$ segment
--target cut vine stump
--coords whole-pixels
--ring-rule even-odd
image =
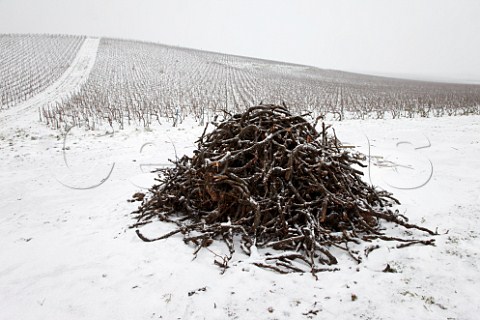
[[[136,221],[133,225],[139,237],[145,241],[156,241],[181,233],[185,243],[193,243],[196,247],[195,253],[217,240],[223,241],[229,249],[229,256],[217,263],[225,269],[237,246],[249,255],[258,248],[270,248],[263,258],[253,261],[256,265],[283,273],[308,271],[314,273],[326,270],[334,270],[333,266],[338,263],[333,251],[338,248],[348,253],[355,261],[360,262],[376,245],[365,246],[364,252],[350,249],[351,244],[372,243],[375,239],[397,241],[401,247],[417,244],[434,245],[434,239],[400,238],[387,235],[381,225],[386,222],[431,235],[437,234],[426,228],[408,223],[407,218],[391,207],[400,203],[389,192],[378,190],[362,180],[363,155],[343,147],[330,126],[318,122],[320,118],[311,123],[304,116],[292,115],[285,106],[269,105],[258,105],[241,114],[229,115],[226,120],[214,124],[216,128],[208,134],[206,127],[192,156],[185,156],[172,162],[174,167],[159,169],[158,184],[152,187],[148,195],[140,197],[143,202],[134,213]],[[139,231],[142,225],[158,220],[176,224],[176,230],[156,238],[148,238]]]

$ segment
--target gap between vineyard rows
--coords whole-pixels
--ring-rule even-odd
[[[2,112],[2,117],[0,120],[1,126],[6,126],[15,120],[15,127],[19,127],[28,128],[38,117],[38,113],[41,107],[67,99],[80,90],[82,86],[87,80],[95,62],[100,39],[96,38],[86,38],[68,69],[51,85],[41,92],[29,99],[9,109]]]

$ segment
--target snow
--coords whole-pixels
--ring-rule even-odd
[[[224,274],[212,262],[228,254],[227,248],[216,243],[193,258],[193,249],[185,245],[179,236],[152,243],[143,243],[128,226],[133,222],[130,213],[139,204],[126,202],[135,192],[144,191],[154,183],[150,168],[168,165],[168,158],[192,153],[193,143],[204,130],[191,120],[175,128],[165,125],[148,131],[131,128],[114,133],[94,132],[72,129],[66,137],[32,120],[27,127],[26,120],[35,118],[35,109],[17,114],[0,128],[0,232],[2,239],[0,246],[0,319],[376,319],[476,319],[480,310],[480,299],[477,292],[480,281],[480,194],[480,116],[415,119],[348,121],[333,123],[338,137],[348,145],[355,145],[366,154],[370,151],[371,167],[370,176],[373,183],[389,190],[403,203],[398,209],[416,223],[438,230],[435,247],[419,245],[396,250],[393,243],[381,243],[360,266],[346,256],[339,257],[339,271],[320,273],[317,281],[309,274],[281,275],[252,265],[261,254],[261,249],[250,259],[238,251]],[[157,223],[142,229],[146,236],[156,236],[172,230],[173,226]],[[397,228],[386,225],[390,232],[405,235]],[[384,273],[387,264],[397,273]],[[432,177],[421,187],[430,174],[430,162],[433,168]]]
[[[0,232],[2,239],[0,246],[0,319],[309,319],[476,319],[480,309],[480,299],[477,293],[480,280],[480,166],[480,116],[413,119],[345,121],[333,123],[338,137],[347,145],[354,145],[368,156],[369,168],[365,169],[365,180],[393,192],[402,203],[397,209],[414,223],[438,230],[435,247],[419,245],[397,250],[394,243],[374,242],[381,247],[371,252],[365,261],[358,265],[345,255],[339,257],[339,271],[320,273],[317,280],[309,274],[281,275],[252,265],[262,256],[262,249],[253,248],[254,256],[248,257],[237,251],[224,274],[213,262],[226,256],[229,250],[216,242],[193,258],[193,248],[184,245],[180,235],[152,243],[143,243],[129,227],[133,222],[131,214],[138,204],[127,202],[135,192],[143,192],[154,183],[155,174],[149,173],[151,169],[171,165],[167,159],[192,153],[195,142],[204,130],[189,118],[176,128],[165,124],[149,130],[129,128],[118,132],[105,131],[86,132],[76,127],[67,132],[52,131],[38,122],[38,106],[65,98],[80,88],[93,66],[98,39],[87,39],[72,65],[61,79],[41,94],[0,114]],[[157,223],[141,229],[146,236],[156,236],[171,231],[174,226]],[[405,231],[386,224],[389,233],[405,236]],[[395,272],[381,272],[388,266]]]

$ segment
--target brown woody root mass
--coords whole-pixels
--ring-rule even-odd
[[[335,136],[327,133],[328,127],[323,124],[321,132],[301,116],[292,115],[285,107],[272,105],[262,105],[249,108],[244,114],[237,114],[220,123],[215,123],[216,129],[200,137],[197,149],[192,157],[185,156],[174,162],[174,168],[159,169],[159,184],[152,187],[150,196],[145,198],[138,210],[134,212],[137,221],[132,227],[139,227],[156,219],[174,223],[178,226],[175,230],[158,238],[148,239],[137,230],[139,237],[146,241],[161,240],[181,232],[185,242],[196,244],[197,251],[218,239],[224,240],[231,254],[218,264],[225,267],[235,250],[234,235],[240,235],[240,247],[249,255],[253,246],[260,248],[268,247],[283,251],[277,254],[268,255],[254,264],[281,272],[304,271],[306,266],[312,273],[331,269],[318,267],[337,264],[337,260],[332,253],[332,248],[344,249],[356,261],[361,262],[361,254],[349,248],[350,243],[369,242],[376,239],[401,241],[400,247],[418,243],[433,244],[433,240],[404,239],[387,236],[380,228],[380,220],[388,221],[409,229],[417,229],[432,235],[436,233],[425,228],[408,223],[406,218],[391,210],[392,204],[399,203],[389,192],[377,190],[361,180],[362,172],[354,168],[354,165],[364,167],[361,154],[349,152]],[[369,246],[363,254],[368,254],[375,246]]]

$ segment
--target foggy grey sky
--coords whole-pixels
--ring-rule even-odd
[[[401,75],[412,78],[447,80],[460,80],[480,82],[480,0],[305,0],[256,0],[177,0],[173,1],[145,0],[0,0],[0,33],[33,33],[78,34],[145,40],[168,44],[248,56],[313,65],[321,68],[390,75]]]

